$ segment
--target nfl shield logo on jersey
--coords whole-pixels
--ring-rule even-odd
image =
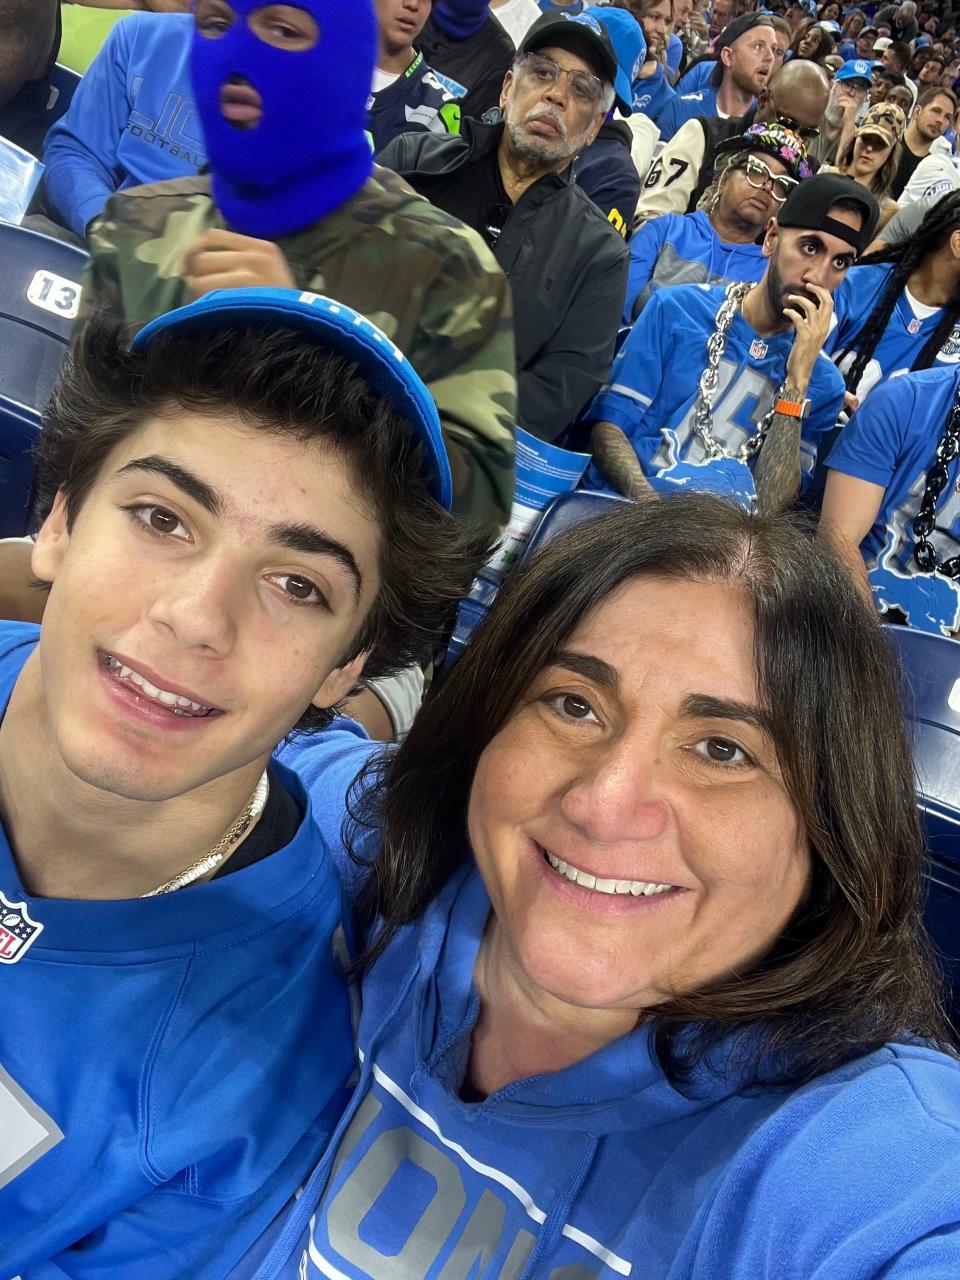
[[[43,924],[30,918],[24,902],[11,902],[0,890],[0,963],[10,964],[18,962],[43,929]]]
[[[766,356],[768,349],[767,343],[758,338],[751,343],[750,350],[750,356],[755,359],[761,359]]]

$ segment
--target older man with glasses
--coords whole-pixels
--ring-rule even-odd
[[[495,124],[464,120],[460,137],[405,135],[395,140],[377,159],[403,176],[420,194],[482,234],[511,283],[514,298],[520,425],[542,439],[556,439],[597,391],[610,371],[630,257],[622,238],[574,182],[573,159],[595,139],[615,100],[626,115],[631,109],[630,69],[621,69],[606,29],[589,11],[575,16],[547,12],[531,27],[503,84],[500,121]]]

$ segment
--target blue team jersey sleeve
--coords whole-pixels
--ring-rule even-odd
[[[625,341],[613,363],[609,380],[595,398],[585,416],[586,421],[606,421],[620,427],[636,446],[637,438],[649,434],[659,440],[659,424],[653,425],[647,432],[644,422],[648,410],[657,397],[666,366],[664,347],[665,335],[663,322],[664,308],[663,298],[671,292],[664,289],[653,296]],[[644,454],[638,449],[642,463]]]
[[[915,395],[910,384],[901,379],[895,379],[879,386],[843,429],[826,462],[828,468],[887,488],[892,480],[902,447],[902,427],[916,411]]]
[[[630,242],[630,262],[625,302],[622,320],[623,325],[632,325],[634,320],[634,306],[639,295],[648,285],[658,257],[669,234],[675,227],[677,216],[668,214],[649,220],[635,233]]]
[[[348,899],[354,901],[365,877],[364,868],[348,855],[344,838],[344,827],[349,805],[358,799],[364,781],[372,781],[371,775],[364,772],[370,762],[393,751],[393,747],[370,739],[360,725],[348,718],[337,718],[330,728],[318,734],[295,738],[279,747],[274,757],[296,774],[310,799],[314,819],[328,848],[333,856]],[[378,835],[372,831],[364,831],[358,841],[357,854],[371,862],[378,852]]]
[[[801,491],[806,490],[816,467],[820,445],[834,430],[843,407],[845,388],[843,378],[836,366],[825,356],[821,355],[816,362],[808,390],[808,396],[811,401],[811,411],[804,425],[801,437]]]

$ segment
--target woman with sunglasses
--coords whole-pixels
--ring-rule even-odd
[[[667,214],[645,223],[630,241],[631,263],[622,323],[632,325],[655,290],[671,284],[757,282],[767,266],[758,239],[793,187],[811,174],[803,142],[794,134],[776,123],[753,125],[748,131],[719,145],[713,184],[705,192],[695,213]]]
[[[874,104],[868,108],[852,137],[840,146],[835,167],[836,171],[846,174],[871,191],[878,203],[881,213],[878,232],[898,210],[897,202],[889,194],[901,161],[902,140],[906,125],[904,113],[896,104],[887,101]]]

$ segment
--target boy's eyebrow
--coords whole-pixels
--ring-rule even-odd
[[[224,506],[222,496],[210,485],[192,472],[169,459],[159,455],[148,455],[141,458],[135,459],[124,465],[116,474],[120,476],[138,471],[162,476],[178,487],[211,514],[217,516],[222,515]]]
[[[360,597],[363,579],[355,557],[349,547],[313,525],[297,523],[277,523],[269,526],[266,533],[269,540],[288,550],[331,557],[344,568],[352,580],[355,599]],[[163,476],[215,517],[222,517],[225,505],[222,495],[211,485],[186,468],[160,455],[147,455],[124,465],[116,474],[121,475],[139,472]]]
[[[281,524],[269,525],[267,532],[269,539],[286,549],[307,554],[323,555],[335,559],[352,579],[355,597],[359,598],[363,584],[361,572],[354,556],[349,547],[316,527],[306,524]]]

